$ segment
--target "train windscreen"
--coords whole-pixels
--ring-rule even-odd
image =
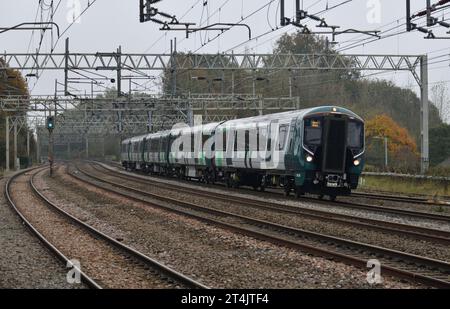
[[[363,123],[358,121],[349,121],[348,125],[347,140],[347,145],[348,147],[351,151],[354,156],[358,155],[359,154],[363,151],[364,147],[364,130]]]
[[[314,153],[321,144],[322,142],[322,119],[318,118],[312,118],[308,119],[305,119],[304,140],[304,146],[309,150]]]

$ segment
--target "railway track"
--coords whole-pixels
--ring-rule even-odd
[[[14,180],[24,173],[31,172],[38,168],[34,168],[32,169],[24,170],[20,173],[16,174],[7,180],[5,184],[5,196],[6,200],[20,218],[25,226],[39,239],[41,243],[53,253],[64,265],[68,265],[70,263],[70,259],[65,255],[55,246],[42,234],[38,231],[35,227],[22,213],[16,205],[11,196],[11,186]],[[83,282],[84,283],[91,288],[98,289],[102,288],[99,284],[84,272],[79,269],[77,269]]]
[[[450,245],[450,232],[446,231],[398,223],[357,217],[349,215],[333,213],[315,209],[310,209],[264,201],[221,193],[194,189],[184,186],[171,184],[170,188],[190,195],[194,195],[216,200],[235,203],[243,206],[274,211],[301,216],[312,219],[316,219],[327,222],[339,223],[359,228],[367,228],[388,233],[393,233],[401,235],[406,235],[425,240]],[[122,179],[149,185],[167,190],[167,184],[149,179],[143,179],[142,177],[127,175],[121,172],[114,171],[110,170],[103,166],[93,162],[91,166],[98,171],[105,174]]]
[[[35,177],[45,170],[42,168],[35,168],[15,175],[7,181],[5,195],[8,202],[24,222],[41,241],[65,263],[69,262],[69,254],[75,255],[83,264],[83,269],[89,269],[85,272],[79,269],[83,281],[92,288],[98,288],[122,287],[121,279],[129,285],[124,287],[153,288],[172,288],[176,287],[193,288],[208,288],[200,283],[166,266],[136,250],[107,235],[90,225],[70,214],[49,200],[35,185]],[[24,186],[26,177],[29,177],[26,184],[29,194],[33,196],[33,208],[43,217],[35,218],[30,218],[31,211],[25,206],[17,206],[21,203],[14,196],[15,185],[20,185],[19,179]],[[62,235],[64,240],[56,239]],[[71,243],[65,246],[61,243]],[[49,220],[52,224],[48,225]]]
[[[141,203],[180,214],[242,234],[250,236],[277,244],[309,252],[313,254],[337,260],[360,267],[365,268],[369,259],[375,258],[380,261],[384,274],[405,278],[413,282],[419,282],[431,286],[442,288],[450,288],[450,263],[371,245],[307,231],[225,211],[219,210],[169,197],[151,193],[101,178],[75,166],[76,172],[69,172],[74,178],[93,186]]]
[[[450,201],[446,200],[435,200],[433,196],[425,196],[421,195],[415,196],[396,195],[386,194],[367,192],[352,192],[350,196],[359,197],[373,199],[377,199],[382,200],[400,202],[432,206],[450,207]],[[105,163],[100,161],[100,163],[109,165],[114,166],[118,168],[124,168],[120,163],[113,161],[109,161]]]
[[[444,215],[432,213],[424,211],[418,211],[403,209],[396,207],[380,206],[362,203],[347,202],[341,201],[332,201],[324,200],[313,197],[303,196],[299,198],[289,198],[292,200],[301,200],[308,201],[324,205],[332,205],[341,206],[347,208],[362,210],[366,210],[383,213],[386,213],[403,216],[408,216],[412,218],[423,219],[435,220],[450,223],[450,215]],[[278,198],[283,194],[276,192],[267,190],[266,192],[261,192],[268,196],[272,195],[273,196]],[[123,168],[119,163],[114,163],[111,165],[113,165],[119,168]],[[253,192],[254,190],[247,189],[248,192]],[[240,188],[240,190],[245,190],[244,188]],[[193,181],[188,183],[193,184]]]

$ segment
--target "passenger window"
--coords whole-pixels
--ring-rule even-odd
[[[249,137],[249,130],[246,130],[245,133],[245,150],[246,152],[249,151],[249,142],[250,144]]]
[[[260,149],[260,130],[258,126],[256,129],[257,130],[256,137],[256,151],[259,151]]]
[[[268,144],[269,137],[267,131],[267,127],[258,127],[257,136],[258,134],[258,142],[257,140],[258,147],[258,151],[265,151]],[[269,150],[271,149],[266,149]]]
[[[286,142],[288,127],[288,125],[281,125],[279,128],[279,139],[278,150],[284,150]]]
[[[225,128],[223,131],[223,151],[226,152],[227,142],[227,136]]]

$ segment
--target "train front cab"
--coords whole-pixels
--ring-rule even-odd
[[[333,108],[333,112],[318,113],[306,116],[302,119],[298,120],[297,127],[302,127],[302,146],[299,159],[300,167],[295,176],[295,182],[297,193],[300,194],[307,193],[316,194],[320,197],[327,195],[333,200],[339,195],[349,195],[352,189],[356,189],[358,184],[359,176],[361,174],[364,163],[363,152],[364,154],[364,122],[358,117],[345,112],[341,109]]]

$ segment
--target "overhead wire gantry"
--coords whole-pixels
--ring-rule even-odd
[[[118,87],[121,81],[120,77],[122,70],[149,71],[166,71],[176,75],[176,70],[191,70],[195,69],[210,70],[242,70],[250,72],[258,70],[326,70],[389,71],[410,71],[421,88],[421,145],[422,171],[427,170],[429,161],[428,116],[429,112],[428,91],[428,59],[426,55],[366,55],[356,54],[352,55],[334,54],[201,54],[184,54],[180,56],[172,54],[128,54],[120,51],[109,53],[100,52],[94,53],[73,53],[69,51],[67,43],[65,53],[52,53],[33,54],[19,53],[5,53],[0,56],[6,65],[0,66],[0,71],[8,68],[22,70],[31,70],[37,68],[41,70],[64,70],[67,82],[69,72],[80,70],[89,71],[108,70],[118,73]],[[188,118],[192,117],[192,113],[188,113]]]

